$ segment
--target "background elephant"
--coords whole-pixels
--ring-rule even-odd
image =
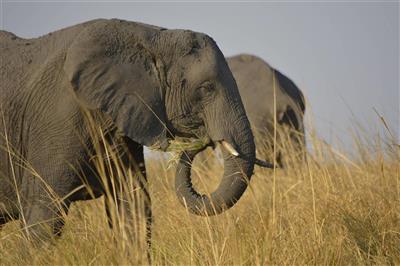
[[[292,145],[292,147],[285,147],[293,151],[298,151],[297,158],[304,157],[305,147],[304,122],[305,104],[305,99],[300,89],[296,86],[294,82],[260,58],[249,54],[242,54],[235,56],[226,58],[229,66],[235,78],[238,88],[255,136],[257,150],[262,152],[265,159],[272,162],[272,154],[274,130],[274,94],[273,83],[275,80],[276,96],[276,120],[278,127],[277,134],[277,160],[280,165],[285,161],[284,146]]]
[[[118,148],[122,146],[119,156],[124,167],[143,177],[142,190],[146,190],[146,177],[142,145],[157,147],[166,151],[173,137],[203,138],[209,146],[221,142],[227,148],[224,152],[225,173],[219,186],[210,196],[198,194],[192,186],[190,161],[197,152],[184,152],[177,166],[176,183],[177,195],[192,213],[204,215],[218,214],[234,205],[244,192],[252,174],[255,160],[255,147],[251,130],[236,84],[223,55],[214,41],[207,35],[186,30],[171,30],[129,21],[99,19],[63,29],[35,39],[23,39],[4,31],[0,31],[1,66],[0,104],[1,110],[0,130],[2,135],[0,142],[0,224],[14,218],[21,218],[29,235],[40,239],[48,234],[47,229],[51,228],[54,233],[60,234],[63,222],[60,212],[67,212],[71,202],[106,195],[106,203],[117,204],[119,209],[128,212],[127,199],[118,196],[124,182],[130,183],[119,176],[110,175],[106,181],[98,179],[99,172],[91,159],[95,151],[90,128],[86,125],[85,114],[89,113],[96,123],[103,123],[106,135],[100,140]],[[145,211],[149,230],[151,221],[150,199],[145,191]],[[107,183],[115,184],[116,193],[106,194]],[[109,204],[106,208],[109,215]]]
[[[226,59],[235,79],[248,117],[254,134],[257,151],[266,161],[273,162],[274,124],[274,91],[273,82],[275,82],[276,96],[277,147],[276,152],[276,158],[278,165],[283,166],[290,158],[296,160],[304,158],[305,154],[304,114],[305,112],[305,100],[303,95],[299,88],[287,77],[272,67],[259,57],[247,54],[240,54]],[[205,152],[199,158],[204,167],[209,167],[208,163],[213,155]],[[292,153],[285,155],[285,151]]]

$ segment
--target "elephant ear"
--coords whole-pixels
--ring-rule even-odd
[[[275,69],[274,71],[283,91],[284,89],[284,91],[289,95],[298,106],[303,114],[304,114],[305,110],[305,99],[303,94],[296,84],[290,79],[279,71]]]
[[[166,119],[165,106],[163,99],[163,92],[154,60],[142,49],[133,44],[129,45],[116,43],[116,38],[111,38],[114,42],[110,42],[106,36],[86,34],[82,37],[81,33],[67,50],[64,68],[65,73],[79,102],[86,108],[100,110],[110,116],[114,123],[123,134],[133,140],[143,145],[152,146],[166,142],[166,128],[165,123]]]

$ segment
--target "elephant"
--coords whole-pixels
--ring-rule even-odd
[[[120,155],[123,166],[144,177],[139,187],[145,191],[145,214],[149,239],[152,218],[150,198],[147,189],[146,169],[143,153],[144,146],[167,150],[173,138],[205,139],[206,146],[220,144],[224,147],[224,174],[217,189],[209,195],[201,195],[193,188],[191,180],[191,161],[199,151],[182,151],[176,172],[176,193],[180,202],[192,213],[198,215],[216,215],[234,206],[245,191],[253,173],[254,165],[261,162],[255,156],[255,146],[252,131],[234,78],[222,53],[213,39],[206,34],[187,30],[171,29],[118,19],[96,19],[59,30],[34,39],[24,39],[4,30],[0,32],[1,65],[0,110],[2,118],[0,124],[0,223],[4,224],[13,219],[23,220],[26,233],[34,239],[41,239],[61,234],[64,223],[62,212],[67,213],[72,202],[106,196],[107,200],[122,210],[128,209],[125,199],[107,195],[105,188],[107,182],[117,183],[116,190],[121,189],[120,183],[126,180],[110,176],[107,181],[100,181],[91,158],[94,149],[89,131],[85,125],[85,112],[91,112],[100,121],[109,121],[105,128],[109,130],[104,142],[109,141],[124,147]],[[48,190],[61,201],[62,211],[55,203]],[[109,207],[106,203],[106,210],[109,215]],[[29,168],[23,162],[29,162]]]
[[[237,54],[239,55],[225,58],[237,84],[241,98],[243,103],[255,137],[255,141],[258,153],[267,161],[273,162],[274,132],[274,84],[275,82],[276,104],[276,122],[277,126],[276,151],[275,159],[278,167],[286,167],[289,161],[287,151],[296,152],[296,154],[291,154],[292,158],[301,161],[305,159],[306,147],[304,122],[305,108],[305,99],[303,94],[293,81],[277,70],[271,67],[267,62],[256,56],[248,54]],[[213,155],[210,153],[212,149],[208,149],[208,152],[204,152],[197,157],[203,167],[210,167],[209,162]]]
[[[305,157],[305,129],[304,125],[305,103],[305,99],[303,94],[293,81],[279,71],[273,68],[267,63],[259,57],[248,54],[240,54],[238,55],[226,58],[231,71],[236,81],[246,112],[255,135],[255,139],[256,147],[262,147],[269,146],[269,151],[272,150],[274,135],[274,81],[276,90],[276,122],[278,127],[276,160],[280,166],[285,165],[285,159],[284,148],[279,148],[284,140],[280,133],[288,133],[291,145],[298,153],[297,160]],[[271,152],[264,154],[266,161],[272,161]]]

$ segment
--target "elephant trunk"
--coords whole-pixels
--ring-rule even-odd
[[[193,188],[191,178],[191,163],[198,152],[184,152],[181,156],[177,166],[176,181],[175,185],[177,195],[182,204],[193,214],[210,216],[219,214],[232,207],[240,198],[246,189],[253,173],[255,158],[255,146],[253,136],[247,118],[244,118],[244,122],[238,124],[242,125],[237,134],[228,134],[236,138],[224,138],[223,142],[228,145],[224,145],[223,153],[224,161],[224,174],[220,183],[217,189],[209,195],[201,195]],[[229,145],[231,143],[236,146]]]

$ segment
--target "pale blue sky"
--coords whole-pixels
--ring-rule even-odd
[[[370,136],[376,132],[378,120],[373,108],[377,109],[386,119],[394,133],[398,136],[400,130],[399,89],[399,2],[311,2],[297,1],[283,2],[262,2],[176,3],[117,2],[76,1],[72,2],[50,1],[35,2],[31,1],[3,1],[1,13],[1,28],[27,38],[39,36],[55,30],[94,18],[118,18],[143,22],[170,28],[184,28],[206,33],[213,37],[223,52],[227,56],[245,52],[258,55],[290,77],[302,89],[308,100],[309,108],[308,112],[319,135],[332,144],[337,138],[347,145],[351,142],[350,129],[357,122],[364,126]]]

